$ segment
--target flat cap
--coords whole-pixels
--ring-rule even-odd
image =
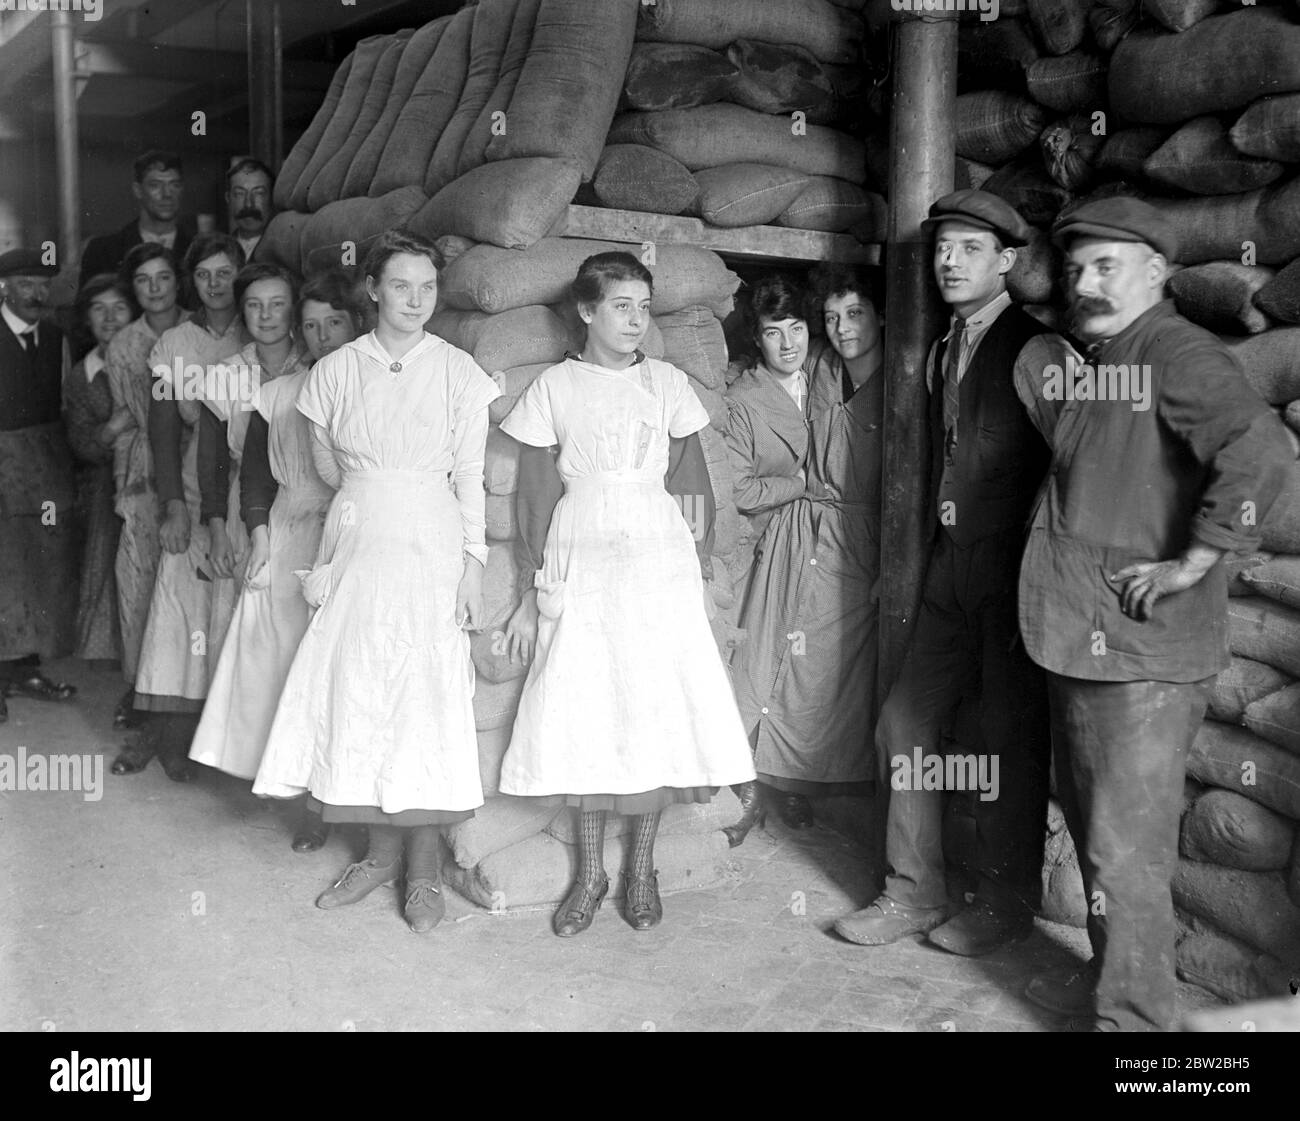
[[[33,276],[52,277],[58,275],[58,267],[44,263],[41,251],[33,249],[15,248],[0,254],[0,277],[19,276]]]
[[[1012,206],[996,195],[976,189],[962,189],[943,196],[930,207],[929,216],[922,224],[927,231],[932,231],[943,221],[960,221],[976,228],[993,231],[1007,246],[1023,246],[1028,243],[1030,232],[1028,224]]]
[[[1108,240],[1146,243],[1171,262],[1175,262],[1178,249],[1177,234],[1172,225],[1161,211],[1147,202],[1127,196],[1113,196],[1086,203],[1058,218],[1051,231],[1053,243],[1064,249],[1076,237],[1096,237]]]

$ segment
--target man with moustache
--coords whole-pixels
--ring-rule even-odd
[[[66,440],[61,415],[61,389],[68,356],[60,328],[42,317],[47,308],[50,280],[59,271],[36,250],[14,249],[0,255],[0,466],[0,723],[8,717],[5,695],[49,701],[67,700],[77,692],[73,686],[53,683],[41,673],[39,658],[70,655],[74,647],[77,598],[79,538],[74,512],[76,489],[74,459]]]
[[[1093,365],[1128,364],[1150,370],[1147,401],[1043,400],[1046,368],[1071,355],[1063,340],[1038,340],[1022,354],[1016,375],[1019,394],[1052,443],[1053,466],[1033,516],[1020,577],[1020,624],[1028,652],[1048,673],[1057,788],[1083,873],[1093,958],[1088,969],[1069,978],[1036,978],[1026,994],[1042,1006],[1077,1018],[1072,1025],[1084,1030],[1165,1030],[1175,1014],[1175,921],[1169,885],[1177,854],[1185,759],[1206,707],[1205,687],[1229,664],[1223,555],[1256,547],[1257,528],[1279,493],[1294,457],[1280,422],[1214,335],[1179,316],[1163,290],[1177,251],[1176,234],[1159,210],[1134,198],[1114,197],[1085,204],[1057,219],[1052,238],[1066,250],[1064,271],[1073,329]]]
[[[138,206],[137,216],[114,233],[91,238],[84,249],[81,262],[79,288],[91,277],[103,273],[117,273],[129,250],[142,242],[156,242],[172,250],[176,259],[181,260],[197,231],[180,213],[183,193],[182,162],[175,153],[150,149],[133,162],[134,177],[133,190]]]
[[[244,252],[245,260],[252,260],[252,255],[260,240],[272,215],[272,194],[273,178],[269,168],[261,161],[252,157],[245,157],[236,161],[228,171],[225,198],[231,233],[235,236]]]
[[[1027,342],[1046,328],[1010,301],[1005,279],[1030,232],[1020,214],[989,192],[961,189],[934,202],[925,226],[934,233],[934,275],[942,297],[953,311],[950,330],[931,348],[927,368],[931,441],[930,510],[932,533],[921,606],[899,676],[881,711],[875,735],[881,762],[892,774],[886,845],[888,874],[884,890],[869,906],[834,923],[839,935],[860,945],[884,945],[918,933],[949,952],[977,956],[1029,935],[1040,898],[1048,780],[1047,710],[1043,675],[1027,657],[1017,635],[1016,576],[1027,517],[1048,462],[1047,449],[1015,394],[1012,365]],[[924,788],[894,761],[941,755],[941,738],[967,693],[978,695],[982,750],[997,758],[1000,789],[992,800],[973,800],[977,843],[971,859],[979,878],[971,904],[951,918],[941,836],[945,791]]]

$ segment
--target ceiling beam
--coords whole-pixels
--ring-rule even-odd
[[[144,42],[115,41],[111,42],[82,42],[78,44],[77,74],[88,76],[103,76],[124,78],[143,77],[193,84],[197,75],[217,76],[242,83],[247,64],[246,53],[184,48],[168,48]],[[297,88],[320,90],[327,89],[337,67],[328,63],[293,61],[285,64],[285,84]]]

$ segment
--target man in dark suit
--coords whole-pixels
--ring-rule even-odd
[[[162,244],[172,249],[176,259],[181,260],[195,234],[195,228],[189,220],[181,217],[183,189],[181,158],[171,152],[152,150],[135,159],[133,191],[138,204],[138,215],[116,232],[91,238],[83,251],[78,287],[83,286],[89,278],[101,273],[116,273],[132,247],[146,241]]]
[[[52,682],[40,672],[39,656],[60,657],[73,652],[78,579],[78,535],[74,512],[76,489],[73,457],[65,437],[61,415],[61,388],[68,355],[60,328],[41,317],[47,307],[50,278],[58,272],[37,250],[15,249],[0,255],[0,455],[0,722],[7,718],[6,695],[53,701],[67,700],[77,692],[74,687]]]
[[[1016,582],[1027,517],[1048,464],[1048,450],[1016,394],[1013,366],[1026,341],[1046,329],[1010,300],[1005,279],[1030,232],[1021,216],[1003,200],[986,192],[962,189],[935,202],[926,225],[934,234],[934,274],[941,296],[953,312],[949,333],[932,348],[929,358],[931,465],[929,489],[932,538],[920,609],[903,666],[879,717],[875,740],[891,773],[886,852],[889,873],[884,890],[868,907],[835,923],[837,933],[858,945],[884,945],[915,934],[928,934],[930,942],[956,954],[980,955],[1029,935],[1038,903],[1046,818],[1049,746],[1045,676],[1027,657],[1017,629]],[[977,837],[970,859],[979,877],[972,903],[953,918],[940,832],[946,791],[970,792]],[[942,752],[941,739],[966,693],[978,694],[981,746],[969,755]]]

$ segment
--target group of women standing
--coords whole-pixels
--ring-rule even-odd
[[[143,726],[112,766],[115,774],[138,772],[156,755],[171,779],[189,779],[193,760],[250,781],[257,795],[305,799],[295,850],[319,849],[332,822],[365,824],[369,849],[316,900],[320,908],[342,907],[403,876],[406,922],[422,932],[441,920],[442,831],[482,806],[468,633],[483,624],[484,461],[489,405],[501,392],[467,354],[424,330],[436,303],[441,254],[431,242],[392,230],[377,241],[365,265],[365,307],[342,273],[307,282],[272,264],[245,264],[237,241],[215,233],[195,240],[180,269],[167,248],[149,243],[132,250],[120,277],[94,277],[81,296],[97,346],[70,376],[66,399],[75,446],[101,467],[97,485],[113,494],[115,541],[102,536],[83,588],[85,649],[112,631],[130,684],[117,722]],[[728,673],[714,644],[698,545],[712,527],[689,526],[672,492],[712,495],[698,434],[709,420],[681,370],[643,354],[654,278],[634,256],[612,251],[585,260],[572,287],[586,342],[532,383],[500,427],[520,444],[520,556],[528,584],[506,630],[511,656],[529,664],[499,788],[506,794],[552,798],[579,814],[577,876],[553,923],[561,937],[587,930],[611,886],[603,855],[606,814],[635,817],[624,891],[626,920],[643,931],[663,916],[653,855],[661,810],[675,802],[706,802],[725,784],[737,790],[744,813],[726,832],[734,846],[773,804],[791,826],[812,823],[807,794],[855,789],[870,780],[882,387],[879,326],[865,279],[838,268],[817,273],[815,301],[829,341],[810,350],[806,292],[777,277],[753,289],[749,320],[759,359],[730,386],[727,440],[735,465],[737,507],[754,519],[758,539],[738,621],[748,634]],[[185,281],[200,307],[190,315],[176,302]],[[116,570],[116,604],[105,603],[103,573]]]

